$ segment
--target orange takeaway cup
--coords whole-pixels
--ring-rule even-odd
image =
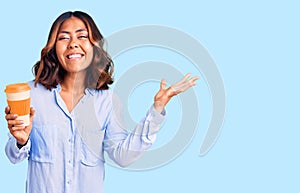
[[[20,126],[28,126],[30,123],[30,86],[26,83],[17,83],[15,84],[11,84],[7,85],[5,91],[7,99],[8,106],[10,107],[10,113],[12,114],[16,114],[18,115],[17,120],[23,120],[24,122],[25,123]]]

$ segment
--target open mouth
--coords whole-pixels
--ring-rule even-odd
[[[81,54],[75,53],[76,54],[71,54],[67,55],[67,59],[79,59],[85,55]]]

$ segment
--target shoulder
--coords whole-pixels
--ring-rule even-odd
[[[112,99],[114,96],[115,95],[113,91],[111,90],[99,90],[91,89],[87,89],[89,93],[90,92],[93,95],[95,99],[100,99],[105,100],[103,99],[108,100],[112,100]]]
[[[39,97],[48,95],[52,93],[53,92],[53,88],[52,91],[48,90],[47,89],[46,87],[38,83],[36,84],[35,85],[34,81],[29,81],[28,84],[29,85],[31,89],[30,91],[31,97]]]
[[[121,100],[119,96],[113,91],[115,90],[93,90],[89,89],[89,92],[91,92],[94,98],[95,103],[98,104],[105,105],[107,107],[120,106],[121,104]]]
[[[32,80],[28,82],[28,84],[30,87],[32,91],[37,91],[38,90],[43,91],[47,91],[46,87],[45,87],[39,83],[35,84],[33,80]]]

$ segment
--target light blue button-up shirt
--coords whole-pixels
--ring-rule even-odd
[[[151,106],[145,117],[136,127],[133,131],[129,132],[124,127],[121,105],[117,97],[110,90],[100,90],[86,89],[84,96],[70,113],[67,108],[59,93],[61,89],[60,85],[50,91],[43,86],[39,84],[35,87],[32,81],[28,83],[31,87],[31,104],[35,111],[32,130],[27,145],[19,149],[16,145],[16,141],[14,137],[10,135],[9,140],[6,145],[6,153],[9,159],[13,163],[17,163],[28,158],[28,172],[26,184],[26,193],[103,193],[104,165],[105,161],[104,159],[104,150],[110,158],[120,166],[125,167],[138,159],[154,142],[160,125],[163,121],[165,117],[165,112],[160,114]]]

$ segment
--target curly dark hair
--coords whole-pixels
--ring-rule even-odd
[[[93,53],[94,53],[92,61],[90,65],[87,69],[87,75],[85,79],[85,87],[100,90],[105,90],[109,88],[109,85],[113,83],[113,79],[112,75],[114,70],[114,65],[112,60],[108,53],[103,48],[104,43],[104,39],[102,35],[96,25],[91,16],[86,13],[80,11],[76,11],[72,12],[70,11],[62,14],[55,20],[51,27],[46,46],[42,49],[40,61],[39,61],[33,66],[32,70],[35,77],[35,84],[40,83],[48,89],[56,88],[57,85],[63,81],[65,76],[66,72],[63,68],[58,60],[55,49],[56,42],[58,33],[62,23],[71,17],[76,17],[82,20],[86,26],[89,35],[88,37],[90,41],[93,46]]]

